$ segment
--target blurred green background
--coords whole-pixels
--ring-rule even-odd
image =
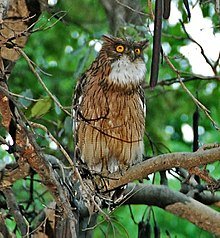
[[[102,34],[110,34],[109,20],[101,1],[88,0],[59,1],[51,11],[56,12],[58,17],[65,14],[61,21],[50,15],[54,13],[43,12],[35,28],[36,32],[32,34],[24,50],[28,56],[38,66],[37,70],[47,87],[65,108],[70,111],[73,91],[78,78],[88,67],[96,56]],[[152,53],[152,44],[145,54],[147,69],[145,94],[147,103],[147,110],[146,127],[145,150],[147,156],[176,151],[192,151],[192,139],[184,139],[184,125],[190,132],[192,125],[192,120],[196,105],[179,84],[159,85],[153,90],[148,87],[150,74],[150,68]],[[37,100],[33,101],[18,98],[19,102],[26,107],[22,109],[29,120],[45,125],[70,154],[73,154],[73,147],[71,118],[65,113],[52,101],[29,68],[25,59],[21,57],[17,62],[9,81],[9,87],[12,92]],[[217,124],[220,125],[219,113],[220,109],[219,97],[220,93],[219,81],[213,80],[197,80],[193,74],[190,62],[180,51],[181,47],[190,44],[178,21],[174,26],[164,21],[162,40],[163,45],[168,45],[170,50],[168,55],[176,68],[182,72],[182,76],[192,78],[186,84],[187,88],[210,110],[210,114]],[[134,220],[131,219],[131,213],[128,206],[119,207],[112,215],[112,223],[103,220],[100,215],[99,219],[100,224],[95,227],[94,237],[137,237],[138,227],[137,223],[143,219],[146,220],[149,213],[149,209],[145,215],[146,206],[132,205]],[[161,237],[213,237],[212,235],[200,229],[187,221],[174,216],[158,208],[153,208],[156,221],[161,230]],[[199,124],[199,144],[214,143],[219,141],[219,132],[214,127],[203,111],[199,110],[200,117]],[[152,21],[147,17],[142,17],[143,24],[136,26],[129,23],[121,27],[120,31],[137,39],[147,37],[152,42]],[[34,203],[28,207],[27,211],[34,214],[41,210],[52,198],[46,190],[39,182],[34,182]],[[62,155],[51,140],[41,130],[37,130],[39,144],[45,152],[65,161]],[[21,205],[26,209],[28,194],[30,187],[29,178],[14,183],[13,188]],[[214,4],[209,3],[201,5],[203,17],[213,21],[213,32],[218,32],[219,28],[216,28],[219,19],[214,10]],[[163,59],[160,66],[159,82],[177,77]],[[169,175],[169,184],[170,188],[178,190],[180,186],[179,181]],[[186,12],[180,0],[176,10],[181,12],[183,22],[187,21]],[[219,177],[219,162],[208,167],[214,176]],[[146,1],[139,1],[143,11],[148,11]],[[14,230],[15,224],[12,218],[8,218],[8,225]],[[8,153],[1,151],[1,158],[6,158]],[[159,184],[159,175],[156,175],[155,183]],[[154,223],[152,215],[150,221],[153,227]],[[154,146],[150,146],[149,137]],[[146,182],[152,183],[152,180]],[[19,231],[16,236],[19,237]]]

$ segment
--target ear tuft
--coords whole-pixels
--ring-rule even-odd
[[[139,42],[140,45],[142,49],[144,49],[148,47],[149,45],[149,40],[147,39],[144,40]]]
[[[103,42],[106,43],[114,44],[118,43],[122,43],[124,41],[120,38],[109,35],[103,35],[102,38]]]
[[[110,35],[103,35],[102,38],[103,41],[106,42],[112,43],[114,41],[114,37]]]

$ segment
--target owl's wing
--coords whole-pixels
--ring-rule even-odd
[[[80,103],[82,99],[83,94],[85,90],[85,88],[88,82],[91,77],[93,70],[98,68],[103,64],[99,64],[99,61],[97,60],[95,60],[91,65],[89,69],[83,74],[82,75],[79,79],[75,88],[74,93],[72,104],[72,109],[73,113],[75,111],[76,113],[79,108]]]
[[[77,111],[79,104],[81,100],[81,98],[83,94],[85,86],[87,82],[87,75],[85,72],[78,81],[75,88],[74,93],[72,104],[72,109],[73,111]]]
[[[146,117],[146,110],[145,95],[144,90],[142,86],[140,86],[138,90],[138,91],[140,98],[141,104],[143,108],[144,114]]]
[[[80,104],[82,100],[83,94],[85,90],[85,86],[86,86],[88,80],[87,73],[86,71],[79,79],[76,85],[73,96],[72,105],[72,117],[73,121],[72,128],[74,139],[75,144],[77,143],[78,139],[78,134],[77,132],[78,124],[77,122],[79,117],[80,111]]]
[[[86,87],[88,77],[87,76],[87,72],[86,72],[79,78],[74,91],[72,102],[72,123],[73,121],[72,128],[73,136],[74,140],[75,152],[76,159],[74,156],[74,160],[76,160],[77,157],[78,162],[80,159],[80,152],[76,145],[77,145],[78,138],[78,134],[77,130],[78,126],[77,120],[78,121],[80,106],[85,88],[85,85]]]

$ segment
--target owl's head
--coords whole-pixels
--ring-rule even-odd
[[[129,39],[125,39],[109,36],[103,35],[103,45],[100,54],[104,54],[107,58],[111,65],[111,71],[109,77],[109,79],[118,84],[126,84],[130,83],[135,84],[139,84],[144,79],[146,71],[146,67],[145,65],[143,52],[145,48],[149,45],[149,41],[147,40],[136,42]]]

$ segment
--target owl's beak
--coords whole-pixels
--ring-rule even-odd
[[[136,55],[134,51],[135,50],[131,50],[129,55],[130,59],[132,62],[136,59]]]

